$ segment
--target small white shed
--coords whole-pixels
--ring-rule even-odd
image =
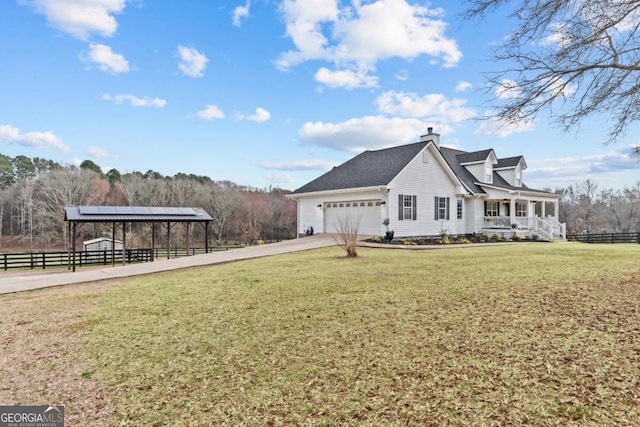
[[[115,242],[114,250],[123,250],[123,242],[119,240],[113,240],[109,238],[102,237],[86,241],[83,242],[84,251],[111,251],[112,249],[113,242]]]

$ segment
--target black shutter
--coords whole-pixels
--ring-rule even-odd
[[[401,194],[399,194],[398,199],[398,220],[403,220],[403,195]]]
[[[484,216],[487,216],[487,201],[484,201]]]
[[[437,197],[434,197],[434,220],[438,220],[438,211],[439,197],[435,196]]]
[[[414,194],[412,198],[413,206],[413,220],[417,220],[417,196],[415,195]]]
[[[446,220],[450,220],[450,199],[448,196],[446,199]]]

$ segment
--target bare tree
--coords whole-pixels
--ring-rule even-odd
[[[338,222],[337,233],[334,237],[336,242],[346,253],[347,258],[353,258],[358,257],[357,248],[357,244],[359,236],[360,218],[353,218],[349,213],[344,216],[338,218]]]
[[[129,205],[130,206],[135,206],[139,205],[144,193],[145,179],[141,173],[127,173],[121,177],[121,183],[123,191]]]
[[[500,8],[512,6],[510,17],[517,22],[517,28],[493,53],[494,58],[505,65],[503,71],[488,75],[489,89],[495,96],[494,110],[488,117],[509,123],[516,123],[536,117],[543,109],[549,109],[557,123],[566,131],[574,130],[582,121],[595,114],[606,113],[611,123],[607,143],[615,142],[625,131],[628,125],[640,118],[640,50],[638,29],[640,25],[640,0],[520,0],[515,2],[507,0],[467,0],[468,7],[464,18],[484,18]]]
[[[102,188],[96,185],[95,181],[100,180],[100,175],[88,169],[70,169],[66,168],[52,171],[41,176],[38,182],[40,189],[39,195],[41,200],[41,215],[39,219],[42,227],[46,227],[58,232],[61,230],[66,244],[66,228],[64,224],[64,206],[86,204],[91,205],[99,203],[101,199],[105,197],[108,190],[108,185]]]
[[[228,220],[233,214],[240,203],[240,197],[238,191],[234,189],[216,184],[213,185],[208,192],[207,202],[206,207],[213,219],[214,232],[217,237],[218,242],[222,241],[222,235]]]

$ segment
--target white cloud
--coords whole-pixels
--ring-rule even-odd
[[[472,84],[468,82],[464,81],[459,81],[456,86],[455,88],[455,92],[458,93],[464,92],[472,87]]]
[[[166,100],[158,98],[152,98],[146,97],[140,98],[135,96],[131,94],[119,94],[113,95],[107,94],[103,94],[102,99],[106,101],[110,101],[116,104],[121,104],[126,101],[130,102],[131,105],[135,107],[152,107],[161,108],[165,106],[167,102]]]
[[[259,163],[260,166],[266,169],[293,171],[322,170],[327,170],[334,166],[338,166],[335,161],[314,160],[299,160],[295,161],[290,161],[274,162],[264,161]]]
[[[87,40],[89,35],[93,33],[106,37],[112,36],[117,31],[117,23],[113,15],[122,12],[127,0],[23,0],[22,3],[31,5],[39,14],[45,15],[48,23],[53,27],[70,34],[81,40]]]
[[[260,107],[258,107],[255,112],[255,114],[248,117],[247,116],[247,120],[254,121],[260,123],[266,122],[267,121],[271,118],[271,114],[265,109]]]
[[[384,113],[406,117],[427,118],[433,121],[448,122],[458,123],[476,116],[475,111],[465,106],[467,101],[463,99],[454,99],[450,100],[441,94],[427,94],[421,97],[413,93],[388,91],[381,94],[376,100],[378,111]]]
[[[101,44],[91,43],[89,46],[89,53],[85,60],[97,64],[100,70],[114,74],[125,73],[130,70],[128,62],[121,54],[117,54],[112,51],[111,47]]]
[[[234,116],[235,119],[240,120],[245,120],[254,121],[260,123],[266,122],[271,119],[271,114],[265,109],[261,107],[257,107],[254,115],[246,116],[240,113],[236,113]]]
[[[378,77],[369,75],[368,73],[369,69],[343,70],[332,71],[323,67],[318,70],[315,75],[315,80],[331,88],[344,88],[348,89],[374,87],[378,87]]]
[[[224,118],[224,113],[215,105],[210,104],[206,105],[204,110],[196,111],[196,115],[198,118],[210,121],[214,119],[219,119]]]
[[[67,163],[72,166],[79,167],[81,163],[82,165],[83,160],[76,157],[74,157]]]
[[[634,146],[627,146],[617,150],[601,154],[589,155],[578,157],[546,158],[538,159],[531,159],[527,160],[529,167],[527,170],[527,181],[532,181],[544,183],[544,180],[552,179],[557,182],[564,182],[569,183],[583,181],[589,178],[617,172],[632,171],[637,171],[638,165],[637,159],[633,155]]]
[[[403,69],[404,70],[399,70],[395,75],[395,77],[397,80],[404,81],[408,80],[409,76],[409,75],[408,71]]]
[[[413,118],[391,118],[380,116],[367,116],[360,118],[355,118],[339,123],[306,122],[299,131],[299,138],[305,143],[354,152],[360,152],[367,149],[375,149],[404,144],[418,139],[419,135],[423,134],[429,125],[421,120]]]
[[[106,150],[98,147],[92,147],[94,146],[87,148],[87,152],[91,157],[100,159],[111,158],[117,158],[120,156],[112,154]]]
[[[16,143],[25,147],[35,148],[39,149],[44,148],[51,148],[65,152],[71,150],[68,146],[64,144],[62,138],[55,135],[51,131],[43,132],[33,132],[21,133],[19,129],[10,125],[0,125],[0,140],[9,143]]]
[[[492,118],[483,121],[479,127],[474,131],[474,135],[479,136],[496,136],[503,138],[511,135],[535,130],[534,120],[530,119],[524,119],[517,122],[507,122]]]
[[[245,6],[239,6],[234,9],[233,14],[233,20],[232,22],[234,26],[239,27],[241,26],[241,20],[249,16],[250,2],[251,1],[247,0]]]
[[[518,87],[518,83],[513,80],[507,79],[503,79],[499,87],[494,92],[496,97],[500,99],[516,99],[520,97],[521,93]]]
[[[291,175],[287,174],[273,174],[271,175],[266,175],[265,178],[269,180],[271,182],[277,184],[290,184],[295,183],[295,180]]]
[[[430,9],[424,6],[410,4],[405,0],[381,0],[365,3],[354,0],[351,5],[340,9],[337,0],[285,0],[280,7],[287,27],[286,33],[294,43],[296,49],[281,53],[276,63],[279,68],[285,70],[308,60],[324,60],[332,62],[343,68],[347,65],[359,64],[356,68],[375,66],[376,62],[387,58],[398,57],[410,60],[421,55],[428,55],[440,60],[445,67],[455,66],[463,56],[454,40],[445,36],[446,23],[436,18],[442,15],[442,9]]]
[[[571,43],[572,39],[571,34],[571,29],[566,27],[571,24],[565,23],[553,23],[548,26],[549,34],[540,41],[541,45],[546,46],[556,45],[561,48],[566,46]]]
[[[202,53],[198,52],[195,48],[191,48],[180,45],[178,47],[178,55],[180,59],[178,66],[181,71],[186,75],[190,77],[203,77],[207,62],[210,60]]]

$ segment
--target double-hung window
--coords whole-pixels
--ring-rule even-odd
[[[457,219],[463,219],[463,200],[461,199],[457,199]]]
[[[516,206],[516,216],[519,217],[526,217],[527,215],[527,207],[525,203],[518,203],[517,201]]]
[[[450,197],[438,197],[437,195],[434,199],[434,220],[449,220],[450,216],[449,212],[450,210]]]
[[[485,216],[488,216],[495,217],[499,216],[499,202],[497,201],[489,201],[485,202]]]
[[[417,195],[406,195],[400,194],[398,200],[398,206],[399,204],[398,213],[398,220],[417,220]]]

